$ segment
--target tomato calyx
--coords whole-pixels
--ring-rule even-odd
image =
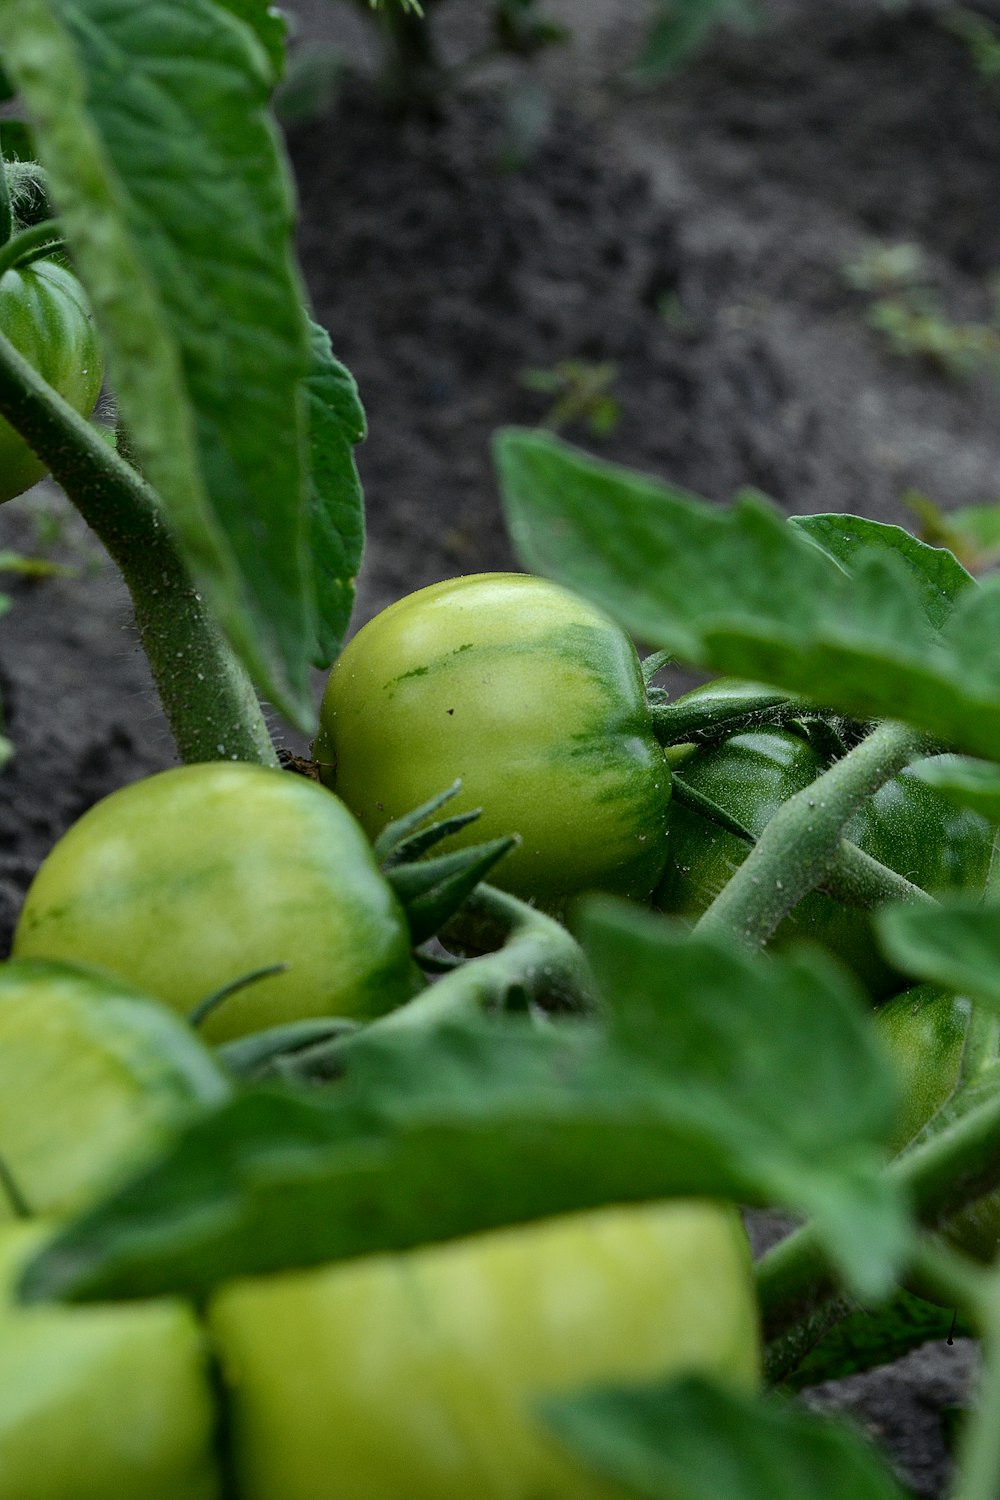
[[[459,779],[448,788],[384,828],[374,847],[382,871],[403,907],[416,949],[436,935],[457,912],[498,861],[521,841],[514,834],[428,858],[429,851],[479,818],[480,808],[428,822],[462,787]]]

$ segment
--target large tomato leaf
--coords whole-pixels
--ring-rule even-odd
[[[599,1390],[579,1396],[546,1400],[541,1411],[559,1438],[579,1458],[615,1485],[615,1492],[637,1500],[798,1500],[805,1496],[822,1496],[824,1500],[904,1500],[904,1493],[872,1445],[846,1423],[803,1411],[778,1399],[751,1398],[695,1377],[632,1390]]]
[[[284,156],[267,108],[272,68],[253,30],[213,0],[174,0],[138,5],[129,0],[0,0],[3,57],[32,118],[38,149],[73,257],[93,303],[117,400],[140,462],[158,493],[193,576],[266,696],[305,729],[314,721],[307,676],[316,629],[307,546],[305,377],[309,367],[308,329],[292,253],[293,201]]]
[[[352,449],[366,436],[366,420],[354,379],[333,354],[326,330],[311,323],[312,369],[305,386],[308,400],[311,481],[310,486],[310,553],[318,602],[318,636],[312,664],[328,668],[341,650],[353,607],[356,576],[361,563],[365,538],[363,496]]]
[[[647,477],[589,457],[548,434],[509,430],[497,438],[496,457],[511,535],[525,564],[591,596],[646,644],[671,651],[685,663],[766,683],[854,715],[902,719],[955,747],[1000,760],[1000,580],[977,584],[953,561],[895,528],[826,518],[787,524],[775,506],[757,494],[745,494],[729,507],[713,506]]]
[[[214,0],[218,4],[251,27],[267,55],[272,71],[272,84],[280,81],[285,69],[288,22],[284,13],[277,7],[270,4],[268,0]]]
[[[713,943],[694,942],[670,923],[611,908],[594,911],[586,927],[599,976],[629,964],[628,989],[608,986],[608,1021],[464,1018],[431,1029],[375,1024],[349,1047],[344,1078],[326,1091],[250,1090],[190,1126],[158,1164],[61,1232],[27,1273],[28,1296],[140,1296],[173,1289],[202,1290],[231,1275],[267,1271],[416,1245],[573,1210],[673,1196],[718,1196],[814,1212],[827,1249],[860,1295],[884,1295],[908,1240],[901,1199],[879,1166],[893,1111],[891,1080],[864,1023],[863,1005],[847,978],[821,957],[751,960]]]

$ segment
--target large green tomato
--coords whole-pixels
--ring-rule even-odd
[[[950,887],[981,889],[987,876],[992,846],[992,828],[980,815],[957,808],[906,770],[875,793],[845,829],[845,835],[872,856],[931,893]],[[678,757],[674,765],[679,777],[719,805],[757,838],[785,800],[810,785],[828,766],[816,750],[791,731],[770,729],[740,734]],[[671,815],[666,868],[654,900],[661,909],[696,921],[747,857],[749,844],[675,800]],[[869,913],[843,905],[819,893],[811,893],[780,926],[773,940],[777,946],[793,938],[807,938],[824,946],[852,968],[877,998],[899,988],[899,980],[877,951]]]
[[[139,995],[107,976],[62,964],[26,959],[0,965],[0,1155],[28,1205],[34,1213],[71,1213],[107,1190],[163,1145],[182,1121],[199,1108],[219,1102],[229,1093],[229,1084],[220,1064],[185,1022],[157,1001]],[[0,1192],[0,1221],[14,1211]]]
[[[751,1389],[759,1378],[759,1339],[746,1238],[734,1210],[707,1203],[675,1202],[567,1216],[428,1249],[232,1284],[217,1295],[209,1314],[232,1399],[237,1470],[244,1500],[498,1500],[619,1500],[619,1489],[583,1472],[550,1440],[534,1407],[539,1398],[604,1383],[640,1382],[675,1373],[699,1372]]]
[[[230,762],[188,765],[160,773],[115,792],[91,808],[51,850],[29,889],[14,937],[15,955],[58,959],[98,966],[188,1015],[203,997],[257,969],[286,963],[287,970],[237,991],[208,1018],[203,1033],[212,1040],[225,1040],[281,1022],[328,1014],[366,1018],[387,1011],[408,998],[412,989],[409,933],[404,913],[380,871],[363,831],[335,795],[306,778],[250,764]]]
[[[596,888],[648,899],[663,866],[671,774],[653,733],[638,658],[629,638],[596,607],[548,581],[518,573],[465,576],[426,588],[401,600],[370,621],[349,644],[331,672],[321,709],[321,729],[313,749],[323,775],[372,834],[461,778],[462,790],[448,810],[483,809],[482,818],[461,835],[466,843],[517,833],[523,842],[498,865],[490,880],[515,894],[556,910],[575,892]]]
[[[9,270],[0,277],[0,331],[17,350],[76,411],[87,418],[93,411],[102,385],[103,366],[87,303],[80,283],[70,270],[53,260],[38,260],[24,267]],[[0,501],[8,500],[34,485],[47,472],[44,465],[7,421],[0,417]]]
[[[13,1306],[10,1292],[24,1263],[40,1248],[47,1230],[37,1222],[0,1227],[0,1492],[4,1500],[216,1500],[221,1488],[214,1454],[215,1416],[205,1337],[191,1309],[176,1300],[74,1308],[54,1305]]]

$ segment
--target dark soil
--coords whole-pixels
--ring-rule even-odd
[[[499,68],[482,88],[443,99],[437,118],[399,121],[364,82],[349,82],[332,114],[289,131],[302,208],[301,253],[315,312],[358,379],[371,427],[361,458],[371,532],[356,623],[401,593],[449,574],[516,565],[503,529],[489,459],[490,434],[502,423],[541,421],[549,400],[524,388],[523,373],[572,360],[612,363],[620,421],[604,438],[577,423],[567,437],[720,502],[754,484],[790,513],[843,510],[906,523],[905,491],[924,491],[946,509],[999,497],[1000,394],[991,368],[959,381],[920,359],[895,357],[865,321],[870,299],[848,285],[843,269],[876,245],[917,244],[946,318],[960,324],[992,318],[991,276],[1000,269],[997,163],[1000,158],[1000,92],[975,73],[966,46],[939,22],[946,5],[894,8],[869,0],[772,0],[769,28],[755,36],[726,33],[668,85],[644,94],[621,88],[621,73],[640,38],[642,10],[626,0],[550,1],[573,24],[578,43],[534,64],[533,82],[548,91],[547,123],[519,169],[503,165],[511,145],[503,89],[525,69]],[[0,627],[0,695],[17,755],[0,779],[0,953],[33,867],[63,829],[105,791],[173,761],[170,739],[128,624],[128,600],[72,517],[48,550],[78,569],[76,577],[9,583],[13,606]],[[920,1496],[940,1495],[947,1460],[940,1413],[963,1393],[971,1353],[959,1346],[935,1350],[841,1386],[831,1400],[848,1402],[889,1445]],[[58,495],[44,487],[0,512],[0,546],[38,551],[38,519],[60,514]],[[326,35],[365,57],[365,37],[353,12],[324,0],[299,0],[304,42]],[[480,40],[482,0],[450,0],[442,8],[446,49],[454,57]]]

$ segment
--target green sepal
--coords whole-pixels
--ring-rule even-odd
[[[456,913],[477,885],[506,853],[520,841],[513,834],[445,855],[394,865],[383,872],[404,908],[415,947],[427,941]]]
[[[457,794],[462,785],[459,778],[448,788],[386,826],[374,843],[375,855],[384,869],[425,852],[436,843],[458,831],[479,816],[480,809],[430,825],[426,830],[421,826]]]

